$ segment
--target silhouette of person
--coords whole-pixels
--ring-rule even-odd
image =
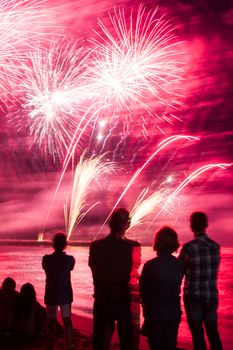
[[[189,327],[192,334],[193,346],[194,350],[206,350],[206,346],[204,332],[204,327],[210,344],[211,350],[222,350],[222,345],[218,329],[217,313],[218,301],[217,278],[218,269],[220,261],[220,245],[207,236],[206,231],[208,224],[208,219],[206,214],[202,212],[193,212],[189,222],[195,238],[184,245],[180,253],[179,259],[183,262],[185,271],[184,298],[184,303]]]
[[[33,337],[39,335],[41,331],[42,331],[46,324],[47,317],[45,308],[36,300],[36,294],[34,286],[30,283],[26,283],[22,285],[20,291],[19,296],[16,303],[14,319],[14,333],[19,336],[25,337],[25,340],[28,340],[28,335]]]
[[[165,226],[158,231],[155,236],[153,249],[157,252],[157,257],[146,262],[143,268],[139,281],[140,293],[143,310],[145,331],[148,338],[149,345],[151,350],[175,350],[177,341],[178,330],[181,318],[180,292],[180,288],[184,273],[182,264],[172,253],[178,249],[179,245],[177,233],[172,228]]]
[[[135,271],[140,264],[140,244],[135,241],[127,239],[123,236],[130,225],[130,219],[129,212],[123,208],[118,208],[112,213],[109,224],[110,230],[110,234],[103,238],[92,242],[90,247],[89,260],[89,265],[92,271],[94,286],[93,330],[93,346],[94,350],[107,350],[109,349],[116,322],[117,326],[121,350],[130,350],[138,348],[137,341],[134,341],[135,332],[134,327],[134,323],[131,306],[131,284],[130,286],[131,277],[135,278]]]
[[[8,278],[5,278],[2,284],[2,288],[0,290],[0,311],[1,309],[0,316],[0,332],[3,333],[7,333],[12,331],[14,313],[15,309],[15,307],[19,293],[15,290],[16,286],[16,284],[15,280],[10,277],[6,277]]]
[[[45,295],[44,300],[47,309],[48,321],[48,348],[53,349],[57,323],[57,317],[58,305],[60,308],[62,317],[66,335],[68,345],[68,349],[72,349],[72,333],[71,308],[71,304],[73,300],[73,295],[71,281],[71,275],[70,273],[73,269],[75,264],[75,260],[73,256],[67,255],[64,251],[67,245],[67,238],[65,234],[61,232],[58,232],[53,239],[54,252],[49,255],[45,255],[42,260],[42,266],[45,271],[46,277]]]

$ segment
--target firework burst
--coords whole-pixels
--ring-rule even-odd
[[[103,22],[99,21],[99,26],[100,30],[96,32],[98,39],[93,40],[95,47],[94,52],[95,56],[91,67],[92,73],[94,79],[93,86],[96,95],[103,99],[106,104],[111,104],[115,110],[131,110],[137,108],[142,108],[150,111],[149,102],[152,98],[154,105],[177,106],[179,103],[182,66],[180,59],[180,53],[179,44],[174,34],[174,30],[171,23],[158,15],[158,9],[147,11],[145,6],[141,5],[135,15],[133,9],[127,19],[124,9],[115,9],[114,13],[109,15],[111,25],[108,28]]]
[[[43,150],[45,154],[50,154],[55,158],[62,158],[69,146],[83,113],[85,101],[85,97],[83,91],[87,75],[86,76],[85,64],[87,57],[86,55],[84,59],[82,48],[77,47],[77,43],[72,44],[68,43],[61,43],[54,41],[49,50],[37,50],[29,55],[27,62],[22,68],[24,75],[20,88],[20,95],[23,95],[23,100],[22,121],[24,125],[26,120],[35,143]]]
[[[44,5],[47,1],[23,0],[0,0],[0,82],[1,100],[4,101],[9,99],[9,95],[12,97],[17,83],[19,83],[21,79],[21,73],[18,68],[25,57],[25,55],[28,50],[36,47],[39,41],[41,42],[45,37],[44,35],[46,28],[53,26],[52,15],[54,11],[50,9],[46,9]]]

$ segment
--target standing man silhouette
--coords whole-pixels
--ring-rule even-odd
[[[184,298],[184,303],[189,327],[192,334],[193,346],[193,350],[206,350],[206,346],[204,332],[204,327],[210,344],[210,350],[222,350],[222,345],[218,329],[217,313],[218,303],[217,276],[220,259],[220,245],[207,236],[206,231],[208,224],[208,219],[206,214],[202,212],[193,212],[189,222],[195,238],[184,245],[181,251],[179,259],[183,262],[185,271]]]
[[[129,212],[123,208],[119,208],[112,213],[109,224],[110,230],[110,234],[104,238],[92,242],[90,247],[89,264],[92,271],[94,285],[94,289],[93,330],[93,342],[94,350],[109,350],[111,341],[115,326],[115,322],[117,322],[117,326],[121,350],[130,350],[137,349],[138,345],[134,338],[136,336],[134,332],[132,311],[131,286],[130,282],[132,275],[135,279],[135,272],[140,264],[140,246],[138,242],[124,238],[124,235],[130,225],[130,219]]]

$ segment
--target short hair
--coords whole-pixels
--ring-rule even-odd
[[[14,291],[16,287],[16,283],[14,279],[10,277],[8,277],[4,279],[2,283],[2,289],[6,291]]]
[[[122,230],[125,226],[126,223],[130,223],[130,215],[128,211],[124,208],[118,208],[112,213],[110,218],[109,225],[110,229],[114,231],[118,231]]]
[[[199,232],[205,230],[208,226],[208,218],[206,214],[203,212],[197,211],[192,213],[190,219],[191,229],[195,232]]]
[[[55,234],[53,238],[53,246],[55,250],[55,251],[60,252],[62,252],[65,248],[67,245],[67,237],[63,232],[59,232]]]
[[[172,253],[178,249],[180,245],[178,240],[178,236],[176,232],[171,228],[167,226],[163,226],[155,235],[153,249],[159,253]]]

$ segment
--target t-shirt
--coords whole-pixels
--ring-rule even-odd
[[[71,303],[73,300],[73,295],[71,283],[70,272],[74,268],[75,260],[73,256],[68,255],[64,252],[61,253],[55,252],[51,254],[44,256],[42,262],[42,266],[45,271],[46,275],[46,281],[45,294],[44,301],[46,305],[63,305]]]

